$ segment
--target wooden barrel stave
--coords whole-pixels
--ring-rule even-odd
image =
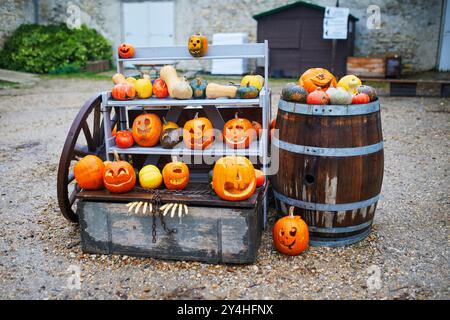
[[[296,208],[310,228],[311,244],[333,246],[346,245],[362,240],[369,234],[373,220],[382,183],[384,158],[382,146],[382,132],[380,114],[377,110],[371,113],[347,116],[308,115],[279,109],[277,119],[278,138],[274,139],[273,152],[279,152],[279,173],[271,178],[278,207],[286,214],[289,205],[301,204]],[[336,148],[339,155],[346,147],[350,153],[354,152],[358,155],[345,156],[331,156],[327,153],[315,155],[305,154],[303,149],[299,150],[297,146],[309,146],[325,149],[317,152],[329,152]],[[349,210],[342,210],[342,204],[349,205],[362,203],[361,207],[353,207]],[[307,206],[313,205],[319,206],[313,210]],[[284,145],[277,146],[277,139]],[[333,204],[339,209],[333,210]]]

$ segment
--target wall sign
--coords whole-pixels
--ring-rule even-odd
[[[348,24],[349,8],[333,7],[326,7],[325,12],[323,23],[323,39],[347,39],[348,29]]]

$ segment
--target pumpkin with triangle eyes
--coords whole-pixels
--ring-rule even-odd
[[[134,57],[135,51],[135,49],[133,45],[125,43],[122,43],[118,48],[118,53],[120,58],[130,58]]]
[[[206,37],[199,33],[196,34],[191,36],[188,41],[188,49],[190,54],[195,57],[200,57],[204,56],[207,52],[208,48],[208,43]]]
[[[147,147],[151,147],[157,144],[159,140],[161,134],[162,128],[162,123],[160,119],[156,114],[149,113],[145,113],[135,118],[132,127],[132,132],[133,138],[136,143],[141,146]]]
[[[299,80],[299,85],[307,90],[308,93],[310,93],[317,89],[325,91],[331,86],[336,88],[337,84],[336,78],[327,69],[319,68],[311,68],[302,74]]]
[[[208,118],[204,117],[198,117],[198,112],[194,118],[186,122],[184,126],[183,133],[183,140],[186,146],[191,149],[204,149],[208,147],[214,140],[214,130],[212,124]]]
[[[292,205],[289,210],[289,215],[282,218],[277,221],[274,226],[273,231],[273,241],[275,246],[278,251],[286,255],[291,255],[291,256],[300,254],[303,251],[307,249],[309,241],[309,233],[307,224],[302,220],[300,216],[294,216],[294,208]]]
[[[212,185],[215,192],[221,199],[229,201],[238,201],[245,200],[252,196],[256,188],[256,176],[254,167],[248,158],[241,156],[225,156],[216,161],[213,171]]]
[[[225,123],[223,131],[223,136],[225,141],[227,145],[233,148],[242,149],[248,148],[250,144],[256,136],[255,130],[252,124],[249,120],[243,118],[239,118],[236,112],[235,118],[230,120]]]
[[[103,177],[103,181],[104,185],[110,192],[115,193],[122,193],[127,192],[133,189],[135,185],[136,181],[136,176],[135,171],[131,164],[125,161],[121,161],[117,153],[115,153],[115,161],[105,161],[105,167]]]
[[[185,188],[189,182],[189,168],[184,162],[175,161],[166,164],[163,169],[162,173],[164,181],[165,186],[170,190],[181,190]]]

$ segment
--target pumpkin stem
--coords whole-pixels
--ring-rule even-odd
[[[236,111],[235,114],[235,119],[236,119],[240,118],[238,116],[239,111]]]
[[[250,81],[248,81],[246,85],[246,87],[249,87],[250,85]]]
[[[114,156],[114,160],[116,161],[120,161],[120,159],[119,155],[115,149],[113,152]]]
[[[178,162],[178,159],[176,155],[172,155],[171,158],[172,162]]]
[[[199,112],[197,112],[194,117],[194,119],[197,119],[199,114]]]
[[[294,211],[295,207],[294,206],[290,206],[289,211],[289,217],[293,218],[294,216]]]
[[[167,125],[168,124],[164,116],[162,118],[164,126],[165,125]]]

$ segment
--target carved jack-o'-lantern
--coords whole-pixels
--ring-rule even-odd
[[[123,43],[118,47],[118,53],[120,58],[131,58],[134,56],[135,52],[135,48],[131,44]]]
[[[132,132],[134,141],[141,146],[150,147],[156,145],[159,140],[161,133],[162,129],[162,125],[161,121],[157,115],[149,113],[145,113],[135,118],[132,128]]]
[[[294,207],[290,207],[289,211],[289,215],[278,220],[275,224],[273,230],[273,241],[275,246],[278,251],[284,254],[289,255],[298,255],[308,247],[309,239],[309,233],[307,224],[302,220],[300,216],[293,216]]]
[[[195,57],[200,57],[204,56],[207,52],[208,48],[208,43],[206,37],[202,35],[199,33],[196,34],[191,36],[188,41],[188,49],[191,55]]]
[[[239,201],[247,199],[254,193],[256,186],[256,177],[254,168],[250,160],[245,157],[239,156],[225,156],[216,161],[213,171],[213,177],[212,182],[214,190],[219,197],[225,200],[232,201]]]
[[[225,141],[230,147],[242,149],[243,148],[248,148],[250,144],[256,135],[255,129],[253,127],[252,123],[248,120],[243,118],[239,118],[237,112],[235,118],[228,121],[225,123],[223,131],[223,136]]]
[[[326,91],[330,86],[335,87],[337,86],[336,78],[328,70],[321,68],[311,68],[302,74],[299,80],[299,85],[305,88],[308,92],[308,93],[312,92],[317,89],[321,90]]]
[[[186,164],[182,162],[175,161],[166,164],[163,169],[162,173],[165,186],[166,184],[167,189],[174,190],[180,190],[184,189],[187,185],[189,181],[189,169]]]
[[[208,147],[214,140],[214,130],[211,122],[205,117],[198,117],[198,112],[193,119],[186,122],[184,126],[183,135],[183,140],[186,146],[191,149],[204,149]]]
[[[119,157],[117,153],[115,153],[115,161],[111,162],[105,162],[105,168],[103,178],[103,182],[105,186],[110,192],[115,193],[122,193],[127,192],[134,188],[136,181],[136,177],[134,169],[128,162],[124,161],[120,161]]]

